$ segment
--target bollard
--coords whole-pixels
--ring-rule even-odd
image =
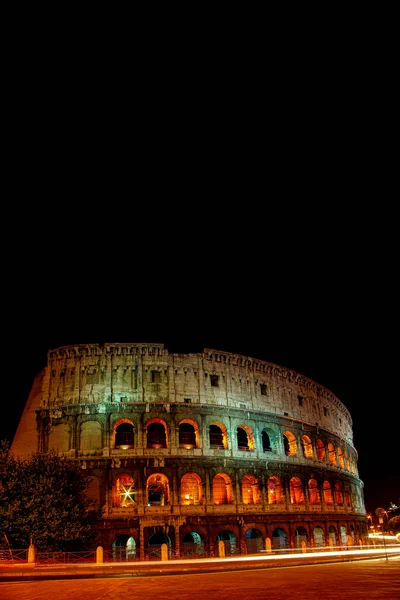
[[[265,541],[265,546],[266,552],[270,554],[271,552],[271,540],[268,536]]]
[[[35,548],[31,539],[30,547],[29,545],[28,552],[28,563],[35,563]]]
[[[168,561],[169,557],[168,556],[168,548],[167,544],[163,543],[161,546],[161,560],[164,561]]]
[[[102,546],[98,546],[96,550],[96,563],[103,563],[103,548]]]
[[[301,551],[302,553],[306,553],[306,542],[302,541],[301,544]]]

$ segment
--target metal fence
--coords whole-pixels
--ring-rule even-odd
[[[247,549],[247,555],[267,554],[274,555],[290,555],[300,553],[326,552],[328,554],[333,551],[344,551],[362,549],[384,549],[385,545],[380,540],[378,544],[374,539],[374,542],[363,546],[353,545],[344,545],[295,548],[272,548],[269,552],[258,545],[248,544]],[[76,552],[45,552],[35,551],[35,564],[47,565],[56,564],[73,564],[80,563],[95,564],[97,559],[97,550]],[[138,548],[131,550],[124,548],[117,548],[113,550],[103,550],[103,563],[122,562],[161,561],[162,557],[161,545],[146,547],[142,559]],[[179,554],[174,548],[168,548],[168,560],[199,558],[212,558],[202,545],[184,543]],[[28,563],[28,549],[0,549],[0,563]],[[239,547],[228,543],[224,541],[226,557],[240,555]],[[400,548],[400,544],[392,543],[387,546],[395,546]]]

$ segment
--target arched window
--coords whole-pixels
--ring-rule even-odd
[[[237,438],[238,450],[243,451],[248,451],[249,449],[248,439],[246,431],[243,428],[239,427],[237,429]]]
[[[211,449],[228,449],[228,436],[226,427],[221,423],[214,423],[210,424],[209,431],[209,441]]]
[[[261,499],[259,485],[258,481],[256,477],[252,475],[245,475],[242,480],[242,498],[243,504],[261,504]]]
[[[290,481],[290,500],[292,504],[300,504],[304,503],[304,493],[303,486],[301,480],[297,477],[293,477]]]
[[[304,435],[303,435],[301,439],[303,451],[303,456],[307,459],[312,459],[313,457],[313,449],[311,440],[308,436]]]
[[[115,434],[115,447],[122,449],[130,449],[134,448],[134,433],[133,424],[125,422],[120,424],[116,427]]]
[[[320,496],[320,492],[317,481],[314,479],[310,479],[308,483],[309,497],[309,503],[312,504],[320,504],[321,500]]]
[[[280,504],[284,502],[284,496],[282,484],[280,478],[276,476],[272,476],[268,478],[267,487],[268,485],[268,504]]]
[[[297,454],[297,444],[296,439],[293,433],[289,431],[285,431],[283,434],[283,439],[285,451],[286,456],[296,456]]]
[[[331,505],[334,503],[333,500],[333,494],[331,485],[329,481],[325,480],[323,484],[323,493],[324,503],[327,505]]]
[[[324,444],[321,439],[318,438],[316,441],[316,445],[317,455],[318,460],[323,460],[325,457],[325,448]]]
[[[148,506],[160,506],[169,505],[170,503],[169,483],[168,479],[164,474],[160,473],[155,473],[148,478],[146,486]]]
[[[338,458],[339,466],[342,468],[344,468],[344,463],[343,452],[341,448],[339,446],[337,451],[338,453]]]
[[[344,494],[345,502],[346,506],[350,506],[351,504],[351,500],[349,488],[346,484],[344,487]]]
[[[337,481],[336,481],[334,486],[335,492],[335,501],[338,506],[342,506],[343,504],[344,499],[343,496],[342,486],[341,482]]]
[[[197,448],[196,441],[196,435],[194,426],[190,423],[186,422],[179,423],[179,446],[188,449]]]
[[[181,505],[198,505],[203,503],[202,486],[200,477],[195,473],[187,473],[182,477],[181,482]]]
[[[154,419],[147,424],[147,448],[159,449],[167,447],[166,424],[160,419]]]
[[[222,504],[233,504],[233,495],[232,482],[231,477],[224,473],[218,473],[213,479],[212,489],[213,491],[213,503],[217,505]]]
[[[329,464],[336,466],[336,456],[335,449],[332,443],[329,442],[328,444],[328,448]]]
[[[115,480],[112,487],[112,501],[113,507],[124,508],[131,508],[137,504],[136,496],[138,492],[135,488],[135,484],[133,479],[130,475],[124,474],[120,474]]]
[[[272,451],[270,437],[266,430],[263,430],[262,433],[262,442],[263,452],[268,452]]]

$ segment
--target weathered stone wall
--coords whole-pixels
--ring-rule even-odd
[[[207,349],[201,354],[168,354],[161,344],[105,344],[104,346],[86,345],[63,347],[49,352],[42,393],[42,406],[113,402],[189,402],[260,411],[277,415],[283,415],[325,428],[351,443],[353,439],[351,415],[347,409],[333,393],[317,383],[292,370],[269,363],[238,355]]]

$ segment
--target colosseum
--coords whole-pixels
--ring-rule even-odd
[[[77,462],[91,478],[89,493],[102,509],[101,542],[105,550],[125,559],[152,557],[165,543],[172,557],[220,556],[221,540],[226,554],[245,554],[298,548],[356,544],[368,537],[362,483],[357,472],[357,452],[353,444],[352,420],[349,411],[333,393],[316,382],[288,368],[253,358],[212,349],[193,354],[170,354],[163,344],[130,343],[65,345],[49,351],[47,365],[36,377],[11,446],[11,451],[18,456],[54,449],[68,460]]]

